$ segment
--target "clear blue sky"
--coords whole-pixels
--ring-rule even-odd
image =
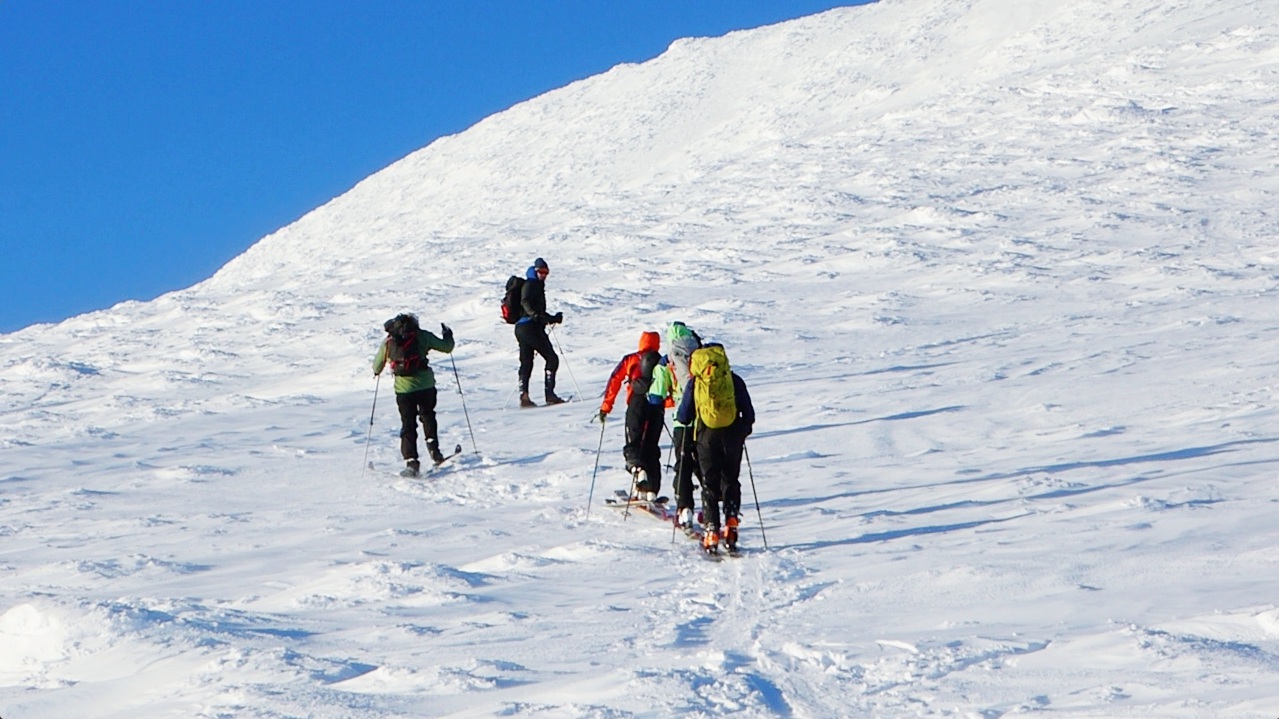
[[[440,136],[459,132],[498,110],[621,63],[657,57],[676,37],[716,35],[797,17],[862,0],[418,0],[217,0],[2,0],[0,12],[0,334],[132,300],[147,299],[202,281],[254,242],[350,188],[360,180]]]

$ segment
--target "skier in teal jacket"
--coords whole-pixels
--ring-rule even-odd
[[[654,372],[654,378],[650,388],[650,402],[662,401],[669,407],[678,407],[682,400],[684,386],[690,375],[689,366],[692,353],[702,345],[698,334],[682,322],[676,320],[668,327],[667,334],[669,349],[659,370]],[[696,455],[696,447],[691,426],[673,417],[672,444],[675,457],[673,482],[676,497],[677,523],[686,530],[692,528],[694,519],[694,477],[701,483],[701,474]]]

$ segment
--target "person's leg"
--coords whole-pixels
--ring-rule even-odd
[[[532,335],[531,342],[535,351],[543,357],[545,369],[544,380],[544,400],[550,404],[555,404],[564,401],[555,394],[556,376],[559,364],[559,358],[554,349],[553,345],[544,328],[539,328],[536,333],[529,333]]]
[[[695,474],[700,477],[700,471],[694,472],[697,462],[694,446],[692,427],[676,426],[673,431],[673,440],[675,456],[675,472],[674,479],[676,498],[677,520],[681,526],[692,527],[695,506],[693,478]]]
[[[699,433],[697,444],[698,460],[702,475],[702,523],[708,531],[718,531],[720,524],[719,502],[722,485],[722,462],[716,449],[715,430],[702,428]]]
[[[649,482],[649,491],[660,494],[662,485],[662,470],[660,442],[662,435],[664,423],[664,409],[659,405],[653,405],[645,401],[646,410],[646,420],[642,442],[641,455],[643,463]]]
[[[741,497],[740,471],[743,455],[744,441],[731,429],[725,431],[723,456],[724,460],[723,484],[721,492],[726,516],[740,517]]]
[[[630,401],[626,407],[624,422],[624,437],[623,454],[628,472],[632,472],[636,469],[644,469],[642,449],[642,442],[644,435],[644,419],[640,402]],[[644,487],[637,487],[637,491],[647,491],[647,481]]]
[[[396,402],[401,421],[400,440],[400,448],[402,457],[406,460],[414,460],[418,458],[417,443],[416,414],[416,402],[411,394],[396,394]]]
[[[674,476],[673,480],[677,509],[691,509],[694,504],[692,493],[692,455],[690,451],[691,437],[691,432],[688,427],[678,426],[673,429],[672,436],[675,459]]]
[[[529,396],[529,385],[532,372],[535,352],[533,344],[529,341],[530,329],[533,329],[531,323],[517,324],[514,332],[519,346],[519,368],[518,373],[520,398],[521,406],[534,406]]]
[[[438,429],[435,411],[437,400],[437,391],[435,387],[415,392],[417,405],[418,418],[422,425],[427,451],[432,460],[437,463],[443,460],[443,456],[439,448],[438,435]]]
[[[558,369],[560,361],[552,343],[544,328],[539,328],[535,334],[533,342],[535,351],[542,356],[544,360],[546,372],[553,375]]]

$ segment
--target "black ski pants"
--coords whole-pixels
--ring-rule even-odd
[[[420,420],[429,452],[438,450],[438,432],[435,412],[437,393],[435,387],[396,395],[396,402],[401,420],[401,454],[404,459],[418,459],[416,423]]]
[[[693,477],[696,476],[700,485],[702,475],[697,463],[696,443],[693,438],[693,431],[691,427],[677,426],[672,431],[673,450],[675,456],[674,479],[676,498],[676,506],[678,510],[694,508]]]
[[[740,470],[743,454],[744,438],[735,424],[725,428],[713,429],[701,426],[697,430],[697,452],[702,478],[703,524],[709,527],[722,528],[719,507],[721,501],[725,517],[737,517],[740,513],[741,497]]]
[[[553,377],[558,368],[559,359],[548,336],[544,325],[535,321],[516,323],[514,331],[519,347],[519,379],[521,392],[527,392],[532,373],[535,352],[543,357],[547,375]]]
[[[661,492],[661,456],[660,443],[664,422],[664,406],[648,403],[645,395],[635,394],[628,403],[625,422],[625,442],[623,450],[624,458],[628,469],[639,468],[643,470],[647,478],[647,485],[637,488],[641,491]]]

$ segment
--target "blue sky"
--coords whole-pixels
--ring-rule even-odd
[[[0,333],[62,319],[130,299],[144,300],[199,282],[261,238],[352,187],[358,181],[437,138],[464,130],[487,115],[622,62],[640,62],[656,56],[678,37],[718,35],[861,2],[854,0],[659,0],[630,2],[501,0],[339,1],[6,0],[0,3],[0,158]]]

